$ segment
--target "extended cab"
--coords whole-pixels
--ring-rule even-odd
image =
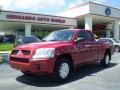
[[[24,73],[25,74],[31,74],[29,73],[36,74],[42,74],[53,75],[54,79],[61,82],[66,80],[70,78],[71,73],[76,66],[90,62],[96,61],[100,61],[102,66],[107,66],[110,64],[111,56],[113,53],[113,51],[110,44],[108,43],[100,42],[96,41],[92,32],[88,30],[74,29],[71,30],[68,29],[64,30],[54,31],[46,37],[44,38],[42,42],[28,44],[19,46],[14,48],[14,49],[11,53],[10,57],[10,61],[9,61],[12,68],[14,68]]]

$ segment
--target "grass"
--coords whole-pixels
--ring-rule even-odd
[[[5,51],[12,50],[14,47],[14,45],[9,43],[5,44],[4,43],[0,43],[0,51]]]

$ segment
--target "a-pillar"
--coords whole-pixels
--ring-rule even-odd
[[[31,36],[31,24],[25,24],[25,36]]]
[[[93,31],[92,30],[92,16],[88,15],[89,16],[85,16],[85,29]]]
[[[114,37],[115,39],[119,39],[119,34],[120,36],[119,31],[119,21],[114,21]]]

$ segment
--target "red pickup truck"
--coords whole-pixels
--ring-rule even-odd
[[[93,33],[89,30],[74,29],[70,30],[69,29],[65,29],[65,30],[54,31],[46,37],[41,42],[28,44],[22,45],[14,48],[11,53],[9,62],[10,62],[11,67],[16,69],[22,72],[27,75],[32,74],[44,74],[51,75],[53,76],[55,80],[62,82],[65,81],[70,78],[71,74],[71,73],[74,69],[76,67],[81,64],[84,64],[90,62],[96,61],[100,61],[102,66],[106,67],[107,66],[110,64],[111,56],[113,53],[113,51],[111,45],[108,43],[96,41],[95,40]]]

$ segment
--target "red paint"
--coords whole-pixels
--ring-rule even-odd
[[[106,49],[111,48],[110,45],[103,42],[99,42],[95,41],[95,40],[94,36],[92,32],[88,30],[85,30],[73,29],[75,32],[71,40],[69,41],[55,41],[43,42],[28,44],[19,46],[14,49],[15,50],[29,50],[31,52],[30,55],[14,54],[11,54],[10,57],[10,63],[11,67],[12,67],[18,70],[32,73],[37,74],[52,74],[54,72],[55,64],[56,61],[59,56],[63,54],[69,54],[71,56],[73,63],[74,68],[80,64],[86,63],[99,60],[102,60],[104,56],[105,52]],[[39,48],[55,48],[55,54],[54,58],[49,59],[45,58],[35,61],[32,60],[32,56],[35,54],[35,50]],[[76,37],[82,32],[86,33],[85,34],[85,41],[81,41],[77,43],[75,41]],[[13,57],[17,59],[15,59],[11,58]],[[27,62],[23,62],[26,60],[27,60]],[[89,36],[90,35],[92,36]]]

